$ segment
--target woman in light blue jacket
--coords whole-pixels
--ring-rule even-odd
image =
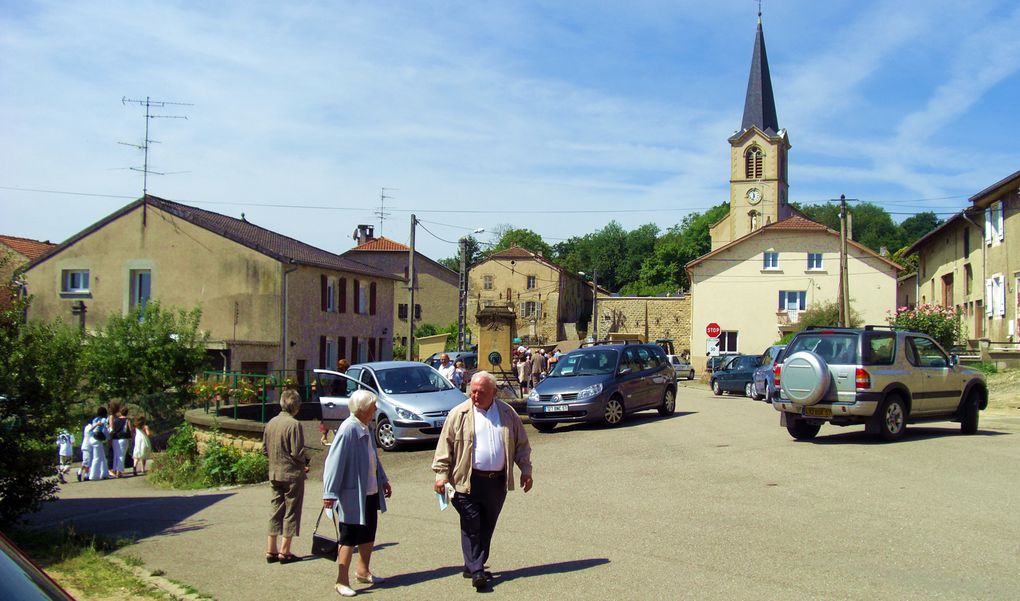
[[[391,496],[392,490],[378,456],[371,428],[376,412],[376,396],[367,390],[359,390],[352,394],[349,401],[350,416],[338,428],[325,462],[323,504],[327,508],[336,507],[340,523],[340,533],[338,557],[338,575],[335,590],[340,596],[351,597],[357,593],[350,587],[349,570],[354,548],[358,547],[359,561],[355,571],[356,580],[361,583],[373,584],[382,582],[381,578],[371,573],[370,564],[377,529],[378,513],[386,511],[385,499]]]

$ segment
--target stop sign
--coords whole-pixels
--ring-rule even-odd
[[[721,332],[721,328],[718,323],[713,322],[706,325],[706,335],[711,338],[718,338]]]

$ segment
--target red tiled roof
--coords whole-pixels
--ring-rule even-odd
[[[408,252],[411,250],[408,246],[384,237],[380,237],[368,241],[351,249],[358,251],[393,251]]]
[[[0,243],[4,244],[16,252],[32,260],[42,255],[57,245],[48,242],[10,236],[0,235]]]
[[[490,255],[490,258],[542,258],[541,256],[522,247],[514,245],[508,248]]]
[[[778,230],[824,230],[829,229],[825,226],[798,215],[794,215],[785,219],[763,226],[763,229]]]

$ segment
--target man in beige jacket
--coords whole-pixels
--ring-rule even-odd
[[[432,468],[436,474],[435,491],[443,495],[447,482],[451,483],[456,491],[452,503],[460,515],[461,539],[465,565],[463,575],[472,579],[472,585],[477,589],[485,588],[491,575],[483,570],[489,554],[492,535],[507,492],[514,489],[514,463],[521,469],[520,484],[525,493],[533,486],[530,444],[521,420],[513,408],[496,398],[496,380],[489,372],[478,371],[470,382],[470,399],[450,410],[437,445]]]

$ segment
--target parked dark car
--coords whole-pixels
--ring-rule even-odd
[[[710,385],[714,394],[721,395],[725,392],[738,392],[751,398],[752,392],[752,384],[755,370],[759,365],[759,356],[740,355],[727,362],[722,368],[712,372]]]
[[[723,368],[730,361],[742,355],[734,354],[726,354],[722,355],[719,355],[709,358],[706,365],[706,373],[711,373]]]
[[[755,370],[754,375],[752,389],[752,398],[769,402],[777,391],[774,385],[774,369],[777,364],[781,364],[783,360],[785,345],[772,345],[767,348],[759,358],[759,367]]]
[[[561,355],[552,372],[531,391],[527,403],[527,412],[531,424],[541,432],[550,432],[559,422],[598,422],[611,426],[621,423],[626,414],[647,409],[656,409],[664,416],[674,413],[676,388],[674,371],[664,350],[655,344],[623,343],[610,343],[587,346]]]

